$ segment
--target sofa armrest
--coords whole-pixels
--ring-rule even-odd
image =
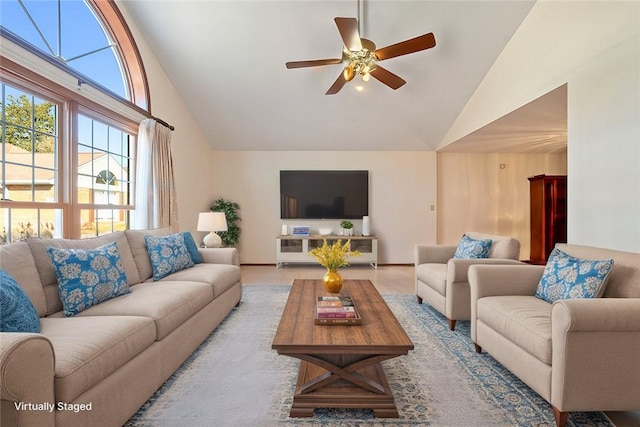
[[[447,283],[468,282],[468,271],[470,266],[475,265],[526,265],[526,264],[516,260],[495,258],[471,259],[459,259],[453,258],[448,261],[447,272]]]
[[[471,290],[471,295],[472,303],[483,297],[489,296],[510,295],[534,295],[544,270],[544,266],[530,265],[529,264],[516,262],[519,265],[473,265],[469,267],[468,278]]]
[[[200,254],[204,263],[223,264],[229,264],[239,266],[239,261],[238,250],[235,248],[198,248],[198,251]]]
[[[2,401],[2,412],[0,420],[0,425],[55,425],[55,415],[53,411],[21,409],[16,408],[16,404],[25,403],[48,403],[55,405],[54,385],[55,363],[53,346],[49,340],[40,334],[2,332],[0,336],[0,397]]]
[[[624,298],[599,298],[595,299],[581,299],[561,300],[554,303],[551,316],[552,338],[552,379],[551,404],[562,411],[595,410],[634,410],[640,407],[640,363],[640,299]]]
[[[416,245],[414,249],[414,261],[416,266],[421,264],[430,263],[445,264],[454,256],[457,246],[437,245]]]

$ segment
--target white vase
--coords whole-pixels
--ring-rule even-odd
[[[369,236],[370,234],[370,225],[369,216],[363,216],[362,231],[362,235],[365,236]]]

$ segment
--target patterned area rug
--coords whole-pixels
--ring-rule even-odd
[[[290,286],[246,285],[241,303],[178,370],[125,425],[132,427],[181,426],[362,426],[555,426],[551,406],[487,354],[476,354],[469,336],[469,322],[459,322],[454,332],[449,330],[443,317],[427,304],[418,305],[413,295],[384,296],[386,301],[414,343],[415,349],[407,355],[383,362],[400,415],[399,419],[376,419],[371,410],[317,409],[313,418],[288,418],[295,387],[298,364],[296,359],[279,355],[270,348]],[[585,412],[570,414],[568,426],[613,426],[602,412]]]

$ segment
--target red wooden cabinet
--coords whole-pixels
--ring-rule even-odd
[[[530,185],[530,229],[531,237],[530,260],[535,263],[545,263],[555,244],[567,241],[567,188],[566,175],[538,175],[528,178]]]

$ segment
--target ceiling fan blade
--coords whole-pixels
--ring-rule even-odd
[[[328,90],[325,94],[326,95],[330,95],[337,94],[347,82],[347,81],[344,75],[344,72],[341,72],[339,76],[333,84]]]
[[[374,69],[370,71],[370,75],[391,88],[395,90],[404,85],[407,82],[398,76],[383,68],[378,65],[376,65]]]
[[[322,59],[318,60],[296,61],[286,62],[286,68],[289,69],[309,67],[321,66],[325,65],[338,64],[342,62],[342,59]]]
[[[345,47],[351,51],[358,51],[362,50],[362,45],[359,34],[358,29],[358,22],[356,18],[352,18],[336,17],[334,20],[337,26]]]
[[[387,59],[412,53],[431,48],[436,45],[435,37],[433,33],[429,33],[421,36],[378,49],[375,52],[376,57],[381,61]]]

